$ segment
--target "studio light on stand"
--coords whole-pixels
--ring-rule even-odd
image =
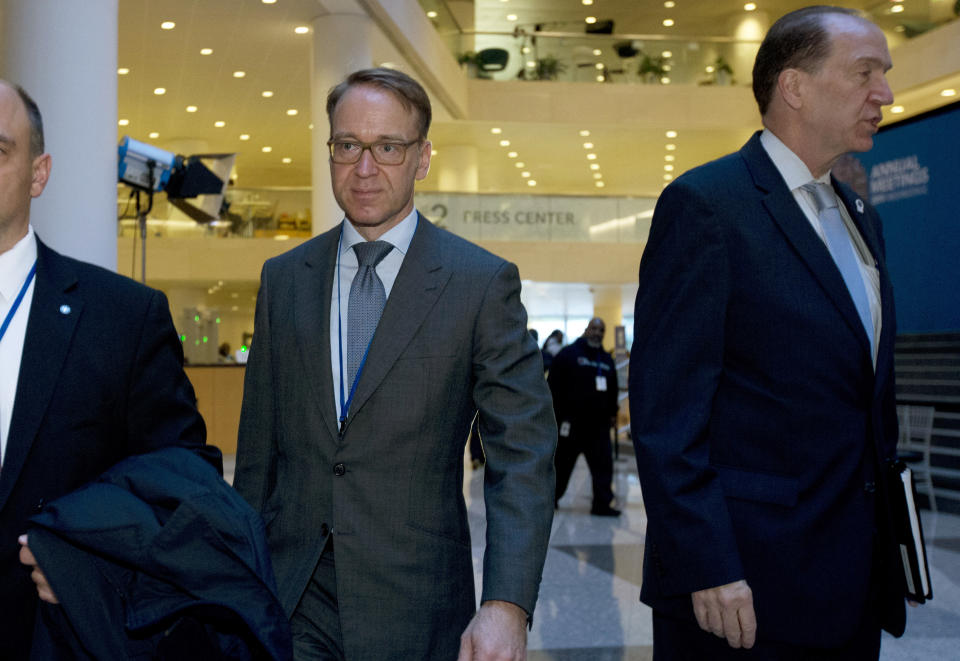
[[[224,194],[236,154],[213,154],[185,157],[133,139],[125,135],[118,148],[118,181],[132,187],[136,196],[136,207],[141,245],[141,281],[146,283],[146,255],[147,217],[153,207],[154,194],[164,190],[172,204],[198,223],[206,223],[216,220],[222,215]],[[145,208],[141,208],[141,192],[147,195],[147,204]],[[199,204],[193,205],[186,199],[201,197]]]

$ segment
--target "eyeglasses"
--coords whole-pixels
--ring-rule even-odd
[[[329,148],[331,159],[336,164],[354,164],[360,161],[364,151],[369,149],[375,161],[381,165],[399,165],[404,162],[407,150],[411,146],[420,142],[419,138],[405,143],[401,142],[384,141],[368,143],[344,140],[331,140],[327,142]]]

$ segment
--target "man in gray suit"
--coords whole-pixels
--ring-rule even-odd
[[[297,659],[429,659],[524,659],[527,627],[535,605],[553,515],[555,424],[538,349],[527,332],[517,267],[431,224],[414,209],[414,182],[427,176],[430,159],[430,103],[422,87],[404,74],[385,68],[354,72],[328,95],[333,193],[349,221],[268,262],[263,269],[240,425],[235,487],[264,517],[282,602],[291,617]],[[485,472],[486,538],[481,606],[476,612],[469,529],[462,490],[464,444],[477,411],[487,460]],[[371,340],[363,335],[372,315]]]

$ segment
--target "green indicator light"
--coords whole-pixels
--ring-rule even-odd
[[[247,350],[247,349],[246,345],[241,345],[240,350],[242,352],[246,352]]]
[[[195,343],[196,346],[199,346],[200,342],[199,340],[196,340]]]
[[[199,315],[195,315],[194,320],[195,322],[199,322],[200,321],[200,317]]]
[[[218,316],[215,320],[216,325],[221,323],[221,320]]]
[[[186,341],[186,335],[181,335],[180,338],[180,340],[182,343]]]
[[[204,335],[202,339],[203,343],[207,343],[208,341],[208,337]]]

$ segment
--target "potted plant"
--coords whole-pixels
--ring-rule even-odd
[[[642,54],[638,70],[638,74],[644,83],[659,83],[661,78],[666,74],[665,63],[665,59],[661,56],[651,56],[647,54]]]
[[[566,71],[566,64],[559,61],[556,57],[550,56],[544,56],[537,61],[536,76],[536,80],[556,80],[558,76]]]
[[[717,85],[729,85],[733,83],[733,71],[731,67],[722,56],[718,56],[714,63],[714,79]]]
[[[477,78],[479,73],[477,54],[475,51],[468,51],[457,54],[457,58],[458,64],[466,69],[468,77],[473,78]]]

